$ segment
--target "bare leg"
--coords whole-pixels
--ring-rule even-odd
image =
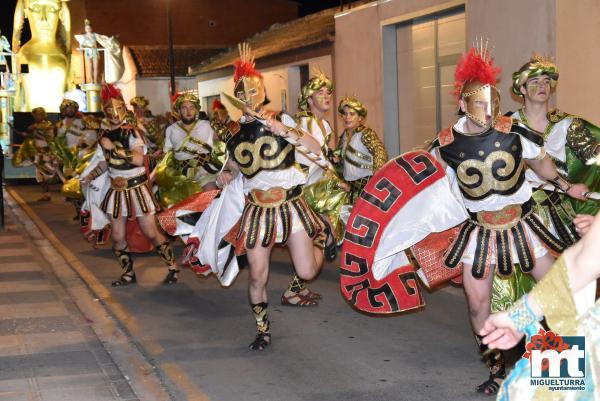
[[[268,279],[269,269],[269,261],[272,247],[265,248],[258,245],[253,249],[248,249],[247,254],[249,266],[249,288],[248,286],[250,304],[254,304],[262,302],[268,302],[266,287]]]
[[[156,224],[155,215],[147,215],[145,216],[139,216],[137,217],[139,225],[141,230],[147,238],[151,241],[153,245],[157,246],[162,244],[167,241],[166,237],[161,233]]]
[[[308,257],[308,255],[314,255],[313,252],[314,246],[312,240],[304,230],[291,235],[288,241],[287,245],[290,251],[293,263],[297,273],[300,278],[306,280],[310,280],[314,278],[320,270],[321,266],[318,265],[314,257],[312,258]]]
[[[490,314],[490,307],[493,276],[495,275],[493,265],[488,276],[479,280],[474,278],[471,273],[472,266],[465,264],[463,268],[463,285],[469,308],[470,318],[475,335],[475,338],[483,358],[489,371],[489,378],[477,387],[478,392],[490,395],[495,394],[499,389],[501,380],[505,377],[504,359],[502,353],[498,350],[491,350],[486,346],[482,344],[481,339],[477,334],[481,329],[485,321]]]

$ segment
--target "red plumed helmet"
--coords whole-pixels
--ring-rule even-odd
[[[237,82],[240,78],[244,77],[248,77],[255,76],[260,78],[263,76],[255,69],[255,65],[254,61],[250,62],[241,60],[236,60],[234,63],[235,68],[234,77],[234,82]]]
[[[236,83],[243,77],[255,77],[262,78],[262,75],[255,68],[255,60],[249,45],[247,43],[243,43],[237,46],[240,54],[240,58],[235,61],[234,64],[235,69],[233,78]]]
[[[114,99],[124,100],[123,99],[123,98],[121,90],[111,84],[106,84],[102,86],[101,95],[102,100],[103,104],[106,104],[109,100]]]
[[[465,84],[469,82],[478,81],[483,85],[488,84],[495,87],[497,82],[497,77],[500,73],[501,69],[495,66],[491,57],[487,49],[487,42],[485,48],[482,46],[478,49],[472,47],[467,54],[462,57],[456,67],[455,74],[454,94],[460,99],[462,90]]]
[[[211,108],[213,111],[219,109],[225,109],[225,107],[218,99],[214,99],[216,100],[213,100]]]

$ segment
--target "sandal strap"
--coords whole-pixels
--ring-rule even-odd
[[[136,282],[136,278],[135,274],[132,270],[122,274],[119,279],[112,282],[111,285],[115,287],[119,286],[123,286],[135,283]]]
[[[282,304],[286,305],[304,307],[311,306],[315,306],[319,304],[316,301],[309,298],[303,296],[298,293],[294,293],[294,294],[290,296],[282,295]],[[294,299],[298,299],[298,301],[296,302],[292,302],[290,301]]]
[[[268,346],[270,345],[271,341],[271,334],[267,332],[268,333],[259,332],[256,336],[254,341],[248,346],[252,350],[258,350],[262,351],[263,350]]]
[[[490,374],[489,378],[484,382],[477,386],[477,392],[484,393],[488,395],[495,395],[499,390],[502,384],[496,380],[505,380],[505,374],[501,374],[495,373],[497,374]]]

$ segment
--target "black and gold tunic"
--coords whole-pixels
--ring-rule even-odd
[[[534,234],[546,248],[555,253],[561,253],[565,248],[565,244],[551,233],[533,212],[532,190],[525,178],[525,158],[544,157],[542,137],[529,129],[514,123],[510,117],[502,117],[495,126],[481,133],[472,135],[460,132],[454,127],[440,133],[435,143],[441,157],[456,174],[457,183],[464,198],[470,217],[463,225],[459,234],[446,256],[446,264],[454,268],[463,258],[463,254],[468,255],[473,277],[480,279],[488,275],[490,265],[495,264],[500,275],[507,276],[513,273],[512,249],[516,255],[522,271],[529,272],[533,269],[536,256],[530,242],[530,233]],[[468,248],[473,251],[466,254]],[[495,260],[489,257],[495,254]],[[476,241],[473,247],[472,240]]]
[[[139,147],[145,148],[144,142],[140,134],[136,132],[136,127],[125,124],[117,128],[102,130],[102,137],[110,139],[115,147],[110,150],[103,149],[108,166],[108,172],[111,182],[111,187],[107,192],[101,204],[101,209],[113,218],[126,218],[154,214],[159,208],[153,195],[147,185],[147,175],[145,166],[138,166],[132,163],[132,150]],[[123,157],[119,150],[125,151],[127,156]]]
[[[259,241],[264,248],[276,243],[285,243],[293,233],[301,229],[305,230],[309,236],[314,239],[321,233],[324,227],[320,218],[307,204],[302,194],[302,187],[306,180],[305,175],[297,165],[295,159],[295,148],[282,137],[275,135],[259,121],[254,121],[230,124],[231,137],[226,144],[231,158],[235,161],[245,179],[244,191],[248,194],[236,240],[248,249],[254,248]]]

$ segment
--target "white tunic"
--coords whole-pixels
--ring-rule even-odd
[[[562,162],[566,162],[567,130],[573,121],[573,117],[566,117],[553,126],[545,139],[544,148],[549,155]],[[526,178],[534,188],[547,184],[547,181],[540,177],[532,170],[528,169],[526,173]],[[515,112],[512,116],[515,119],[522,121],[519,112]]]
[[[345,181],[355,181],[372,175],[373,157],[368,149],[363,143],[362,138],[364,131],[359,132],[354,132],[354,133],[348,142],[348,131],[344,135],[343,152],[344,156],[343,167],[343,173]]]
[[[85,122],[80,118],[73,118],[69,123],[65,117],[57,125],[57,137],[65,137],[67,146],[72,147],[79,145],[80,141],[84,142],[86,145],[91,146],[97,141],[97,134],[96,130],[86,129]]]
[[[165,138],[163,149],[165,153],[170,150],[174,150],[175,159],[183,161],[197,158],[199,154],[211,154],[213,143],[214,132],[208,120],[197,120],[195,126],[191,130],[189,138],[187,132],[181,127],[179,122],[171,125],[166,129]],[[210,173],[205,169],[199,165],[196,170],[195,180],[199,180]]]
[[[317,140],[321,148],[322,149],[327,147],[327,141],[332,132],[330,124],[325,119],[321,119],[323,130],[317,121],[317,119],[313,117],[301,117],[299,121],[299,127],[313,136],[313,138]],[[309,159],[297,150],[295,153],[296,161],[301,164],[309,167],[306,184],[307,185],[313,184],[323,178],[324,170],[315,163]]]
[[[196,157],[195,153],[209,153],[211,151],[197,142],[205,144],[212,149],[214,132],[207,120],[198,120],[191,131],[190,136],[191,140],[186,140],[187,134],[185,130],[181,127],[179,122],[171,125],[166,129],[165,140],[163,150],[166,152],[173,149],[177,160],[189,160]]]

